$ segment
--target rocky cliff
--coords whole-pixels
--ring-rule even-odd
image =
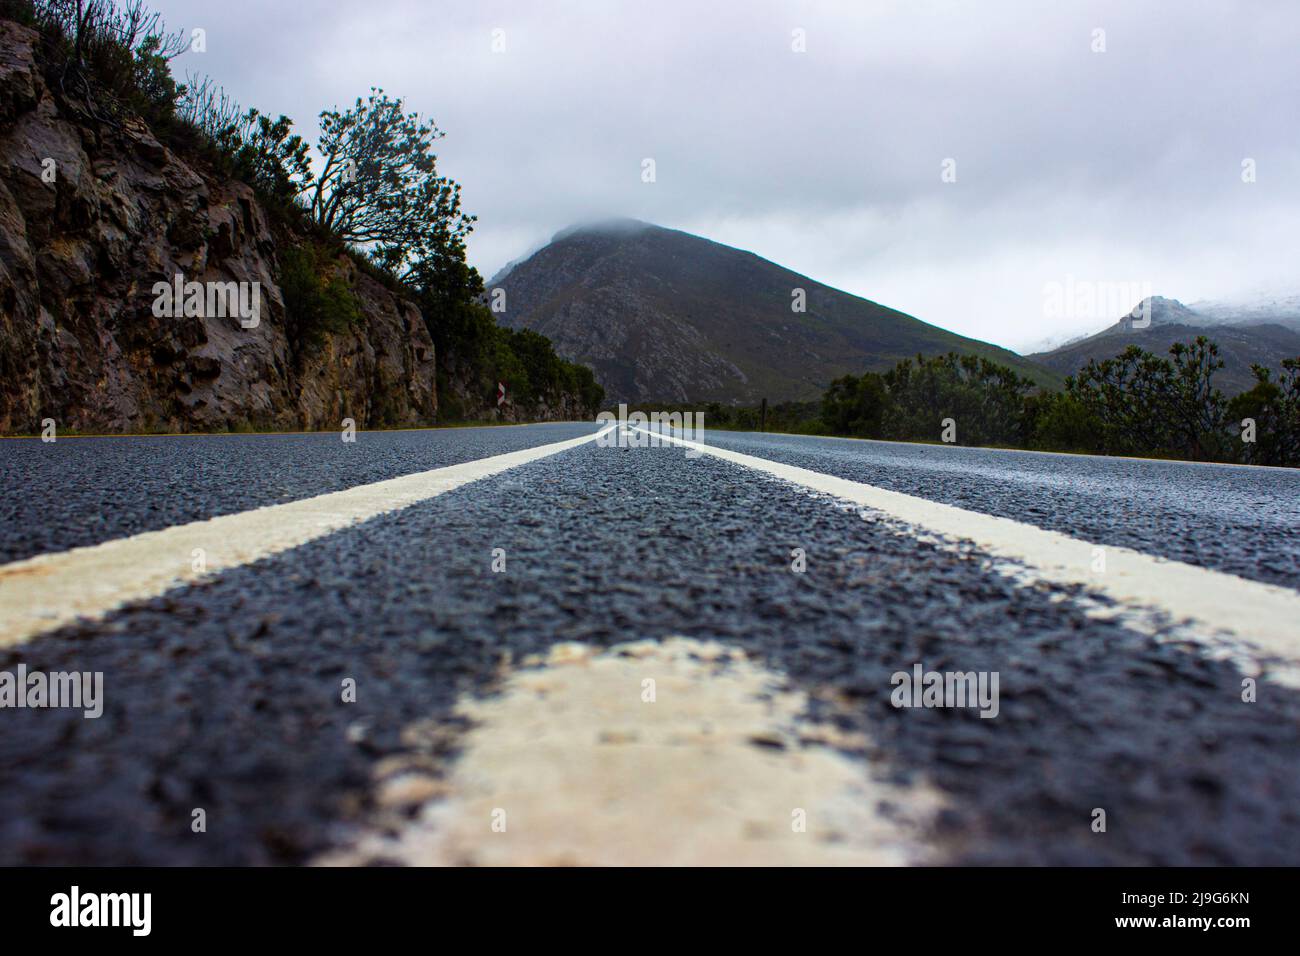
[[[61,430],[97,431],[337,428],[349,416],[361,427],[430,425],[438,414],[434,346],[419,310],[341,255],[328,268],[346,282],[358,307],[359,319],[306,350],[295,340],[278,277],[286,237],[247,185],[215,175],[199,162],[176,155],[138,121],[100,122],[71,109],[41,73],[34,31],[0,19],[0,433],[37,432],[43,419],[53,419]],[[256,292],[260,307],[255,320],[240,316],[158,309],[157,283],[175,284],[241,283]]]

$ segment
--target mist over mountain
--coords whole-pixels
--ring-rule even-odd
[[[1228,324],[1233,325],[1277,324],[1300,330],[1300,294],[1292,294],[1272,292],[1260,294],[1244,300],[1205,300],[1192,303],[1189,308],[1207,324],[1216,325]]]
[[[1229,395],[1249,389],[1255,381],[1251,368],[1255,363],[1278,370],[1282,359],[1300,356],[1300,298],[1282,299],[1248,304],[1198,303],[1192,308],[1177,300],[1153,295],[1112,325],[1095,334],[1067,343],[1058,348],[1026,356],[1063,375],[1074,374],[1090,361],[1112,358],[1132,344],[1164,357],[1175,342],[1187,342],[1202,334],[1218,344],[1224,367],[1216,373],[1215,383]],[[1144,304],[1150,312],[1143,315]]]
[[[558,233],[548,245],[494,277],[488,284],[488,297],[496,297],[498,321],[511,328],[530,328],[550,338],[560,356],[592,366],[609,399],[624,401],[715,401],[737,403],[815,399],[837,376],[888,369],[905,357],[953,352],[974,353],[1007,365],[1040,382],[1053,382],[1052,374],[1008,350],[954,334],[887,307],[828,286],[750,253],[689,234],[629,218],[573,226]]]

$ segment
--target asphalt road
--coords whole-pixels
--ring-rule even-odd
[[[492,702],[511,673],[577,643],[592,649],[678,636],[735,650],[800,697],[803,723],[835,732],[745,742],[780,757],[828,749],[892,790],[869,811],[886,822],[909,815],[910,794],[938,796],[911,839],[924,860],[955,864],[1296,864],[1300,855],[1300,690],[1220,655],[1185,637],[1146,633],[1123,618],[1099,619],[1077,588],[1026,584],[997,572],[977,549],[936,541],[734,464],[673,449],[600,447],[592,442],[470,484],[261,560],[0,651],[0,670],[102,671],[105,713],[95,720],[68,709],[0,709],[0,864],[306,864],[353,844],[360,832],[400,830],[457,787],[456,767],[472,753],[464,701]],[[5,561],[592,433],[592,425],[364,434],[347,447],[335,435],[0,442]],[[710,433],[718,445],[1231,572],[1296,587],[1298,485],[1291,473]],[[966,708],[902,709],[890,704],[891,675],[914,666],[1000,674],[1000,712],[990,720]],[[383,796],[393,775],[425,782],[407,802]],[[1244,678],[1259,677],[1258,700],[1242,702]],[[207,832],[192,831],[194,809],[205,811]],[[345,679],[355,680],[355,702],[339,697]],[[572,807],[572,816],[600,815],[601,807]],[[801,574],[791,568],[795,548],[807,559]],[[715,799],[701,782],[699,805]]]
[[[1300,589],[1300,470],[1083,456],[917,444],[705,430],[706,443],[986,513],[1006,517],[1105,544],[1118,545],[1260,581]]]
[[[0,440],[0,563],[288,501],[593,433],[595,424],[559,423],[420,431],[362,432],[356,442],[344,443],[340,433],[242,434],[206,436],[153,436],[110,438],[66,438],[49,443],[26,439]]]

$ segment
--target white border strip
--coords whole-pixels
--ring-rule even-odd
[[[1293,663],[1300,660],[1300,593],[1286,589],[1112,545],[1100,545],[1010,519],[984,514],[874,486],[639,428],[647,434],[887,514],[931,533],[969,541],[986,553],[1027,565],[1039,578],[1056,584],[1085,585],[1126,606],[1167,613],[1172,621],[1197,624],[1219,632],[1228,632],[1264,651]],[[1105,572],[1093,573],[1094,548],[1104,548]]]
[[[80,618],[97,619],[126,604],[149,599],[217,572],[249,564],[383,514],[402,509],[495,474],[592,442],[611,429],[607,428],[587,436],[372,483],[309,498],[195,522],[56,553],[45,554],[0,566],[0,648],[17,645],[39,634],[70,624]]]

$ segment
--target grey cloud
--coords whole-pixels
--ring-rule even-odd
[[[807,3],[535,3],[319,2],[309,7],[245,1],[160,0],[169,25],[206,27],[209,52],[184,56],[181,66],[208,72],[249,105],[293,116],[303,132],[314,132],[316,113],[381,85],[438,121],[448,134],[441,147],[443,169],[463,183],[466,206],[480,217],[470,256],[486,276],[573,221],[620,214],[705,233],[944,326],[1015,347],[1064,331],[1041,313],[1041,287],[1067,275],[1100,280],[1149,279],[1160,293],[1185,299],[1228,297],[1261,283],[1286,283],[1294,273],[1300,205],[1300,152],[1295,141],[1300,7],[1288,3],[1228,2],[1192,5],[1183,2]],[[1242,184],[1239,163],[1248,156],[1258,162],[1258,183]],[[957,159],[957,183],[940,182],[940,162]],[[657,182],[641,183],[640,162],[655,158]],[[806,30],[807,53],[790,50],[794,28]],[[504,30],[506,52],[491,52],[492,29]],[[1106,30],[1106,53],[1089,49],[1097,28]]]

